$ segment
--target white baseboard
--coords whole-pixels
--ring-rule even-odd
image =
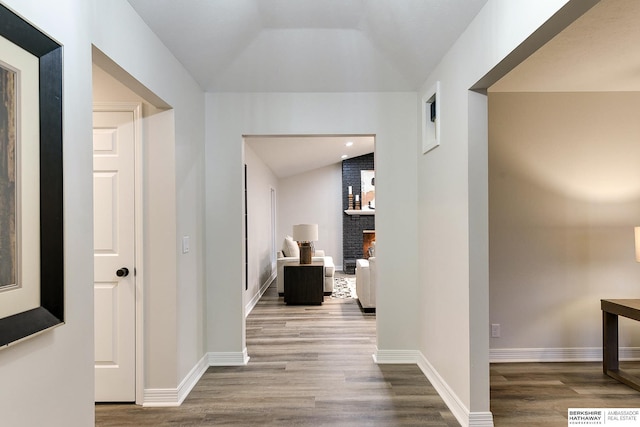
[[[204,374],[209,366],[242,366],[248,364],[249,358],[246,347],[243,352],[210,352],[204,355],[201,360],[197,363],[182,381],[177,388],[149,389],[144,389],[144,397],[142,406],[147,407],[173,407],[180,406],[200,379]]]
[[[496,363],[538,362],[598,362],[602,361],[602,347],[584,347],[582,348],[518,348],[490,349],[490,363]],[[640,348],[636,347],[621,347],[619,350],[620,360],[627,361],[635,361],[640,360]]]
[[[245,307],[245,318],[250,314],[253,309],[257,304],[263,295],[276,278],[278,273],[274,270],[271,276],[261,285],[259,290],[257,294],[256,293]]]
[[[209,365],[207,363],[207,354],[200,359],[200,360],[190,371],[177,388],[173,389],[144,389],[144,400],[142,405],[146,407],[169,407],[180,406],[184,400],[195,386],[207,369]]]
[[[494,427],[492,412],[473,412],[469,414],[469,420],[468,427]]]
[[[379,364],[417,364],[423,373],[438,393],[454,416],[463,427],[494,427],[493,418],[491,412],[470,412],[469,410],[428,361],[421,352],[408,350],[380,350],[379,348],[374,356],[374,361]]]
[[[180,406],[177,388],[169,388],[165,389],[144,389],[144,398],[142,406],[147,407],[171,407]]]
[[[208,356],[208,366],[243,366],[248,364],[250,358],[249,358],[246,347],[242,352],[209,352],[207,356]]]
[[[419,352],[415,350],[383,350],[377,349],[376,353],[373,356],[374,362],[377,364],[417,364],[418,362]]]

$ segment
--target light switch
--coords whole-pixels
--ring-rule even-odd
[[[183,254],[185,254],[189,252],[190,248],[190,240],[189,236],[183,236],[182,241],[182,250]]]

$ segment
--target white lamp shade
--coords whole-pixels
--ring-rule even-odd
[[[300,242],[309,242],[318,240],[318,224],[299,224],[293,226],[293,240]]]
[[[636,260],[638,262],[640,262],[640,226],[636,227],[635,228],[635,242]]]

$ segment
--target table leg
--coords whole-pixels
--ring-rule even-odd
[[[603,311],[603,370],[605,374],[609,371],[617,371],[619,367],[618,316],[618,315]]]

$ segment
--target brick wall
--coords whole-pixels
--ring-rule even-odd
[[[375,230],[375,215],[348,215],[343,212],[343,268],[346,273],[355,274],[355,265],[356,259],[363,258],[363,230]],[[355,200],[355,194],[361,195],[361,181],[360,170],[375,170],[374,159],[374,153],[342,161],[342,199],[343,210],[348,210],[348,186],[352,186],[352,192]]]

